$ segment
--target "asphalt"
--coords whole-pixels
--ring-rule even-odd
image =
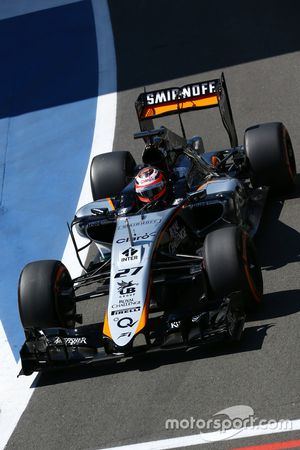
[[[36,389],[7,446],[7,450],[24,449],[97,449],[192,434],[195,430],[170,431],[165,429],[165,421],[170,418],[210,419],[216,412],[233,405],[247,405],[252,407],[257,417],[264,419],[300,419],[300,372],[299,349],[300,292],[299,269],[300,241],[300,191],[299,187],[287,198],[273,198],[269,201],[256,242],[263,269],[265,292],[264,302],[259,312],[249,316],[243,340],[238,348],[212,345],[186,354],[179,351],[170,354],[145,357],[113,367],[88,367],[42,375],[38,380]],[[254,124],[278,120],[284,122],[290,132],[299,168],[300,158],[299,100],[300,96],[300,37],[297,24],[300,17],[300,6],[295,3],[274,1],[244,3],[235,1],[227,2],[167,1],[131,1],[110,3],[117,56],[119,89],[114,150],[130,150],[139,161],[142,151],[141,142],[133,141],[132,135],[138,128],[133,103],[145,85],[151,88],[182,85],[188,82],[216,78],[224,69],[239,139],[242,143],[245,128]],[[188,113],[183,118],[188,136],[200,133],[208,150],[229,145],[216,110],[197,113]],[[208,449],[228,449],[248,444],[296,438],[297,433],[202,445]],[[92,319],[105,308],[103,302],[82,305],[87,319]],[[162,122],[171,128],[179,130],[178,120],[173,117]]]

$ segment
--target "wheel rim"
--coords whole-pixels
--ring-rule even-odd
[[[258,264],[254,248],[246,233],[243,233],[243,255],[244,267],[248,286],[254,299],[258,303],[262,302],[261,301],[263,290],[263,285],[260,266]]]
[[[296,163],[294,154],[293,149],[290,138],[288,136],[286,143],[286,153],[288,169],[291,180],[294,182],[296,177]]]
[[[64,325],[64,326],[72,328],[74,325],[74,318],[76,311],[76,307],[74,302],[71,297],[66,296],[64,292],[68,290],[72,287],[72,281],[65,267],[61,265],[58,269],[55,279],[54,285],[54,289],[56,305],[56,309],[60,320]]]

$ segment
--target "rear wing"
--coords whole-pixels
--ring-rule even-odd
[[[224,73],[222,73],[220,79],[216,79],[185,85],[179,88],[177,87],[147,92],[140,94],[135,104],[137,114],[141,131],[151,130],[154,129],[153,119],[156,118],[174,114],[180,114],[184,112],[209,108],[218,107],[225,128],[229,136],[230,143],[232,147],[238,146],[238,140],[226,85]]]

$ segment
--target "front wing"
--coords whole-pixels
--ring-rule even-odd
[[[148,322],[148,332],[137,335],[130,350],[125,353],[108,353],[104,338],[102,333],[103,323],[82,326],[74,329],[58,328],[50,328],[42,330],[32,330],[27,332],[26,340],[21,349],[20,353],[22,364],[20,375],[29,375],[36,371],[42,371],[48,369],[59,369],[93,363],[106,363],[120,361],[145,353],[161,352],[174,349],[195,347],[211,341],[229,341],[239,339],[242,332],[246,316],[232,317],[228,312],[228,302],[215,309],[205,311],[191,318],[188,328],[178,330],[171,328],[171,334],[161,329],[161,317],[149,317]],[[178,323],[174,321],[175,329]]]

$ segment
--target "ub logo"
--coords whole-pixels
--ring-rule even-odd
[[[122,281],[119,283],[118,284],[118,290],[122,296],[123,295],[134,294],[136,290],[135,286],[138,284],[133,282],[132,280],[128,282]]]

